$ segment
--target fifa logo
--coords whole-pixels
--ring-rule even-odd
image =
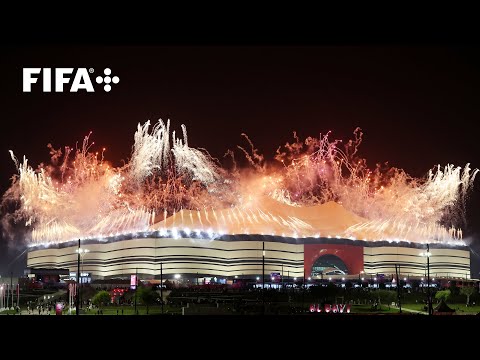
[[[23,92],[32,92],[32,85],[38,83],[41,78],[43,92],[65,92],[64,88],[70,86],[67,91],[76,93],[80,91],[95,92],[94,86],[90,77],[90,74],[94,73],[94,68],[79,68],[74,72],[75,68],[57,68],[53,69],[53,78],[52,75],[52,68],[23,68]],[[104,92],[110,92],[113,84],[118,84],[120,80],[118,76],[111,76],[112,72],[110,68],[105,68],[102,76],[95,77],[95,83],[103,85]]]

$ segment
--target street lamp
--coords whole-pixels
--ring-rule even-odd
[[[428,311],[428,315],[432,315],[433,311],[432,310],[432,304],[430,290],[430,270],[429,259],[431,255],[430,251],[429,250],[429,244],[427,244],[427,251],[425,252],[420,253],[420,256],[428,258],[427,259],[427,299]]]
[[[80,248],[75,251],[80,253],[81,261],[81,273],[83,273],[83,259],[85,255],[89,252],[90,252],[90,250],[85,248]],[[81,281],[82,283],[84,282],[82,281]]]
[[[281,265],[281,291],[283,291],[284,283],[284,279],[283,266],[283,262]]]
[[[81,262],[81,268],[79,264],[78,268],[78,272],[82,271],[83,273],[83,259],[86,254],[91,250],[85,248],[81,248],[80,245],[80,239],[79,242],[79,246],[76,250],[76,252],[77,252]],[[81,307],[82,305],[81,306],[82,301],[80,299],[81,294],[80,290],[80,286],[84,287],[83,286],[83,281],[81,281],[81,278],[82,274],[80,273],[78,277],[77,275],[77,285],[79,288],[78,293],[79,297],[79,301],[77,302],[77,306],[79,302]],[[79,278],[80,280],[82,285],[81,286],[78,280]],[[79,310],[78,309],[80,308],[77,308],[77,314]]]
[[[163,262],[160,262],[160,286],[161,304],[162,314],[164,314],[164,308],[163,291]]]
[[[266,243],[262,242],[262,299],[263,315],[265,315],[265,244]]]
[[[78,239],[78,248],[76,249],[77,257],[77,277],[76,281],[77,285],[76,304],[76,315],[79,315],[80,301],[80,268],[81,256],[83,258],[83,256],[90,250],[86,249],[82,249],[81,246],[81,241],[82,240]],[[83,264],[83,260],[82,261]]]

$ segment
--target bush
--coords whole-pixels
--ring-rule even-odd
[[[103,290],[101,291],[100,291],[93,297],[92,302],[95,305],[99,307],[100,307],[103,305],[109,304],[111,302],[111,298],[109,292]]]
[[[435,299],[439,300],[439,301],[443,299],[445,301],[446,301],[450,298],[451,294],[451,291],[447,289],[447,290],[436,291],[438,292],[435,295]]]
[[[379,298],[381,303],[386,304],[390,304],[391,302],[395,302],[397,297],[397,293],[395,291],[389,290],[383,290],[381,289],[374,292],[374,296],[376,295],[377,298]]]

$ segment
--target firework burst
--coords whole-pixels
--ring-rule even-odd
[[[55,149],[49,144],[51,164],[33,169],[26,158],[21,162],[9,151],[18,171],[3,198],[3,205],[15,202],[16,208],[4,216],[4,221],[20,222],[30,229],[28,241],[32,244],[60,243],[78,238],[100,238],[155,229],[198,227],[209,233],[277,234],[300,237],[313,236],[336,236],[374,240],[389,239],[420,242],[425,241],[449,242],[463,239],[461,227],[465,225],[465,204],[478,171],[467,165],[463,168],[452,165],[436,166],[422,179],[413,178],[401,169],[380,165],[370,171],[365,160],[358,155],[363,134],[357,127],[352,140],[330,140],[330,133],[301,141],[294,132],[294,141],[277,149],[274,162],[268,163],[247,136],[242,134],[251,148],[237,147],[251,166],[243,169],[237,168],[233,150],[226,153],[233,159],[233,168],[225,169],[203,149],[189,147],[186,127],[182,125],[182,137],[170,131],[170,121],[159,120],[151,129],[149,121],[138,125],[129,162],[122,167],[114,168],[104,160],[105,150],[94,152],[89,133],[78,148]],[[346,219],[335,228],[327,228],[318,222],[327,208]]]

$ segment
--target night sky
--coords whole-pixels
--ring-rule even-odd
[[[292,139],[293,130],[302,137],[315,136],[332,129],[334,138],[349,139],[357,126],[362,128],[365,137],[360,152],[372,168],[375,163],[389,161],[390,165],[403,168],[413,176],[424,176],[433,165],[451,163],[462,166],[469,162],[473,168],[480,168],[477,126],[480,116],[480,52],[478,47],[400,46],[239,46],[86,46],[34,45],[19,47],[7,46],[0,49],[1,83],[0,193],[5,192],[16,169],[7,151],[12,149],[19,159],[26,155],[33,166],[49,161],[48,142],[57,148],[67,145],[73,146],[92,130],[92,139],[99,148],[107,147],[106,158],[117,166],[129,157],[137,124],[146,120],[171,119],[173,129],[179,131],[182,123],[187,125],[190,146],[207,148],[214,157],[222,157],[226,150],[245,143],[240,134],[245,132],[264,155],[271,160],[277,147]],[[95,69],[92,80],[107,67],[121,79],[108,94],[96,85],[94,93],[42,93],[41,83],[32,85],[32,93],[22,93],[22,71],[23,67],[82,67]],[[463,236],[473,237],[477,253],[480,242],[480,186],[478,178],[468,205],[469,224]],[[2,236],[0,250],[0,275],[5,276],[11,269],[20,275],[25,265],[24,257],[8,265],[25,248],[9,244]],[[480,258],[473,256],[472,276],[478,277]]]

